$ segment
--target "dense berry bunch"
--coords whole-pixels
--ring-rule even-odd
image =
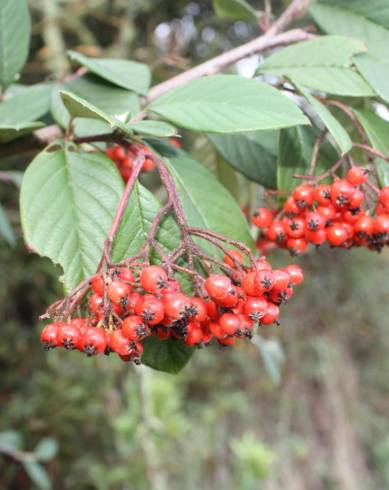
[[[154,265],[131,267],[116,267],[109,274],[93,276],[89,284],[88,302],[85,316],[52,323],[45,326],[41,333],[41,341],[45,348],[63,347],[69,350],[78,349],[90,356],[103,353],[115,352],[125,361],[140,363],[143,350],[142,342],[151,335],[163,341],[170,338],[190,346],[209,345],[213,339],[221,346],[233,345],[237,338],[251,338],[256,326],[278,323],[280,305],[286,302],[293,295],[293,287],[303,281],[303,273],[298,265],[290,265],[284,269],[273,270],[269,262],[262,258],[256,260],[254,266],[245,269],[241,254],[236,250],[228,253],[223,261],[230,270],[230,274],[211,274],[202,282],[200,294],[194,296],[185,294],[178,281],[171,277],[163,267]]]
[[[361,167],[352,167],[348,172],[345,179],[337,178],[330,184],[320,184],[316,185],[304,184],[298,186],[286,200],[282,209],[274,212],[266,208],[258,208],[252,218],[252,223],[260,229],[257,245],[259,250],[264,253],[275,246],[288,249],[294,255],[301,254],[307,250],[309,244],[319,246],[326,242],[333,247],[349,248],[353,246],[364,246],[372,250],[380,251],[384,246],[389,244],[389,187],[385,187],[378,192],[378,198],[374,200],[374,206],[371,210],[371,197],[366,194],[367,188],[363,187],[368,178],[368,171]]]
[[[142,152],[146,156],[142,168],[142,172],[151,172],[155,167],[152,155],[145,146],[143,147],[129,143],[126,146],[117,144],[112,147],[106,149],[106,153],[109,158],[113,160],[123,178],[127,183],[132,173],[135,158]]]

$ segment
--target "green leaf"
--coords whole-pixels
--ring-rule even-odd
[[[368,47],[369,54],[373,54],[383,61],[389,62],[389,53],[387,48],[389,41],[389,4],[384,0],[372,0],[368,2],[359,0],[331,0],[313,4],[310,9],[310,13],[317,24],[326,32],[332,34],[339,34],[349,36],[363,41]]]
[[[23,124],[9,125],[5,124],[5,125],[0,124],[0,143],[5,143],[23,136],[45,126],[42,122],[30,122]]]
[[[97,119],[77,118],[74,121],[74,131],[77,136],[84,136],[100,134],[104,134],[111,131],[111,126],[102,120]],[[51,105],[50,110],[53,118],[62,128],[67,128],[71,118],[69,113],[62,101],[60,93],[64,86],[58,85],[52,90]]]
[[[151,368],[173,374],[176,374],[185,367],[195,350],[191,347],[187,346],[181,341],[170,339],[162,341],[153,337],[149,337],[143,342],[144,348],[144,352],[142,358],[142,362]]]
[[[160,153],[164,160],[168,169],[175,181],[187,221],[190,226],[211,230],[244,243],[254,249],[254,244],[246,221],[239,206],[230,194],[211,173],[182,150],[174,149],[171,145],[163,144],[157,140],[149,140],[156,151]]]
[[[132,61],[116,59],[104,59],[90,58],[74,51],[67,51],[71,60],[85,67],[91,72],[105,80],[113,84],[128,90],[144,95],[146,94],[150,84],[151,76],[149,69],[145,64]]]
[[[108,124],[113,128],[116,124],[116,122],[113,118],[106,114],[98,108],[88,102],[84,99],[76,95],[69,92],[64,91],[60,91],[60,96],[63,102],[71,117],[75,117],[88,118],[100,120]]]
[[[191,154],[193,158],[212,172],[221,183],[231,194],[240,204],[241,198],[241,190],[238,176],[234,169],[223,157],[216,149],[207,136],[201,136],[196,139],[192,148],[191,149]]]
[[[341,125],[338,121],[327,108],[327,107],[320,102],[314,97],[305,88],[298,84],[296,84],[297,87],[314,109],[320,119],[334,139],[338,146],[342,154],[347,153],[352,147],[352,142],[347,132]]]
[[[365,44],[358,40],[343,36],[337,36],[323,36],[287,47],[279,51],[267,58],[259,68],[259,72],[269,71],[274,69],[278,69],[282,70],[290,68],[310,67],[314,68],[323,67],[349,67],[351,64],[351,59],[354,54],[368,51]]]
[[[366,133],[372,146],[386,155],[389,155],[389,123],[372,112],[365,110],[353,110]],[[382,159],[376,158],[375,160],[381,186],[389,185],[389,164]]]
[[[51,85],[42,83],[31,86],[18,91],[16,94],[8,98],[7,94],[4,102],[0,103],[0,124],[15,125],[34,121],[38,119],[49,111],[51,91]]]
[[[143,134],[152,136],[161,137],[170,137],[176,135],[177,131],[175,127],[165,122],[149,120],[141,121],[126,126],[133,131]]]
[[[202,78],[191,82],[170,92],[158,99],[149,106],[149,110],[154,112],[180,126],[193,130],[216,133],[226,133],[266,129],[272,129],[310,123],[295,104],[280,92],[266,84],[255,80],[251,80],[235,75],[215,75]]]
[[[313,89],[344,96],[375,96],[374,92],[361,76],[351,67],[351,59],[354,54],[365,52],[367,47],[360,41],[342,36],[322,36],[322,37],[287,47],[274,54],[265,60],[258,69],[258,73],[269,73],[290,78],[297,83]]]
[[[8,218],[4,210],[2,205],[0,203],[0,236],[6,240],[10,245],[14,245],[16,241],[15,235],[11,226]]]
[[[374,89],[381,98],[387,102],[389,102],[389,88],[388,84],[389,74],[389,63],[384,64],[381,59],[369,54],[365,54],[354,57],[354,62],[359,71]]]
[[[258,16],[256,11],[249,3],[244,0],[213,0],[213,7],[215,12],[219,17],[230,20],[254,21],[257,20]]]
[[[0,0],[0,92],[13,82],[15,77],[26,61],[28,55],[31,27],[31,22],[26,0]]]
[[[268,188],[275,189],[277,182],[277,164],[278,142],[278,132],[274,131],[259,131],[255,132],[251,132],[228,135],[209,135],[210,139],[220,153],[236,170],[240,172],[248,178]]]
[[[288,192],[298,185],[299,181],[293,178],[293,174],[306,174],[309,168],[314,144],[320,132],[312,128],[304,127],[284,129],[280,133],[278,164],[278,172],[277,176],[278,184],[278,190]],[[327,142],[321,145],[316,167],[315,175],[322,173],[330,167],[337,159],[337,154],[333,147]]]
[[[67,289],[73,288],[83,279],[95,271],[101,257],[103,243],[112,222],[123,188],[122,179],[111,161],[103,153],[81,153],[70,147],[60,150],[49,147],[35,158],[27,169],[23,178],[20,201],[22,226],[26,242],[37,254],[49,257],[52,261],[61,265],[64,272],[63,280]]]
[[[35,457],[40,461],[45,461],[43,462],[49,461],[54,458],[58,451],[58,444],[56,440],[50,437],[46,437],[41,440],[37,445],[34,451]]]
[[[39,489],[44,490],[49,490],[52,488],[50,480],[48,475],[46,471],[43,466],[37,463],[25,460],[22,463],[27,473],[32,481]]]
[[[133,189],[116,238],[113,246],[112,255],[114,262],[118,262],[124,259],[132,256],[139,252],[146,239],[153,219],[161,206],[159,202],[152,193],[139,183],[136,183]],[[180,240],[180,233],[177,226],[172,218],[167,218],[162,223],[157,236],[158,242],[162,245],[165,250],[173,250],[178,244]]]
[[[389,101],[389,91],[387,81],[389,74],[389,3],[384,0],[373,0],[369,2],[363,2],[359,0],[340,1],[340,0],[323,2],[311,6],[311,13],[314,19],[325,32],[336,33],[347,35],[364,41],[368,48],[368,53],[355,56],[353,60],[359,71],[377,93],[381,97],[387,102]]]

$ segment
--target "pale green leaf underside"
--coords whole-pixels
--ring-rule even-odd
[[[264,83],[234,75],[215,75],[193,81],[172,91],[158,99],[149,106],[149,110],[158,114],[176,124],[194,130],[215,133],[225,133],[266,129],[274,129],[302,124],[310,124],[297,105],[277,90]]]
[[[347,132],[341,125],[339,122],[325,106],[309,93],[310,92],[300,85],[297,84],[297,87],[314,109],[320,119],[334,139],[339,148],[342,155],[352,149],[352,142]]]
[[[363,41],[368,48],[369,52],[389,62],[389,55],[387,47],[389,42],[389,3],[385,0],[373,0],[369,2],[363,1],[346,0],[348,1],[322,2],[311,5],[310,12],[317,24],[326,32],[332,34],[339,34],[352,37]]]
[[[67,289],[73,288],[83,279],[95,271],[101,257],[103,243],[113,219],[123,187],[123,183],[120,176],[110,160],[102,153],[80,153],[71,149],[51,151],[48,149],[37,156],[26,170],[22,184],[20,201],[22,226],[27,244],[40,255],[48,257],[63,268],[65,285]]]
[[[107,59],[89,58],[81,54],[74,51],[68,51],[70,59],[87,68],[89,71],[113,84],[128,90],[144,95],[146,94],[150,84],[151,76],[149,69],[145,64],[132,61],[116,59]]]
[[[30,123],[11,125],[6,125],[0,124],[0,143],[5,143],[23,136],[45,126],[42,122],[31,122]]]
[[[143,121],[140,121],[127,126],[131,130],[143,134],[158,137],[170,137],[174,136],[177,132],[176,128],[170,124],[160,121],[147,120]]]
[[[15,77],[26,61],[28,55],[31,27],[31,21],[26,0],[0,0],[0,88],[6,88],[14,81]]]
[[[388,82],[389,78],[389,63],[387,64],[382,63],[381,59],[369,54],[364,54],[355,57],[354,62],[358,70],[374,89],[381,98],[387,102],[389,102],[389,86]],[[389,39],[388,41],[388,50],[389,48]]]
[[[366,45],[361,41],[347,37],[346,36],[322,36],[316,39],[310,40],[294,45],[285,48],[267,58],[259,68],[259,72],[269,71],[274,68],[287,69],[285,68],[318,67],[347,67],[351,65],[351,59],[353,55],[367,51]]]
[[[0,125],[13,125],[22,124],[35,121],[45,114],[49,111],[51,92],[52,85],[48,84],[38,84],[18,90],[13,96],[6,98],[4,102],[0,103]]]

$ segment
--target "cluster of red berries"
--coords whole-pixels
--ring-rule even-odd
[[[145,159],[142,168],[142,172],[151,172],[155,167],[155,163],[149,150],[145,146],[135,145],[130,143],[126,146],[116,144],[112,147],[107,148],[106,153],[109,158],[113,160],[123,178],[126,183],[131,176],[135,158],[141,153],[145,155]]]
[[[121,267],[104,279],[102,275],[95,275],[90,282],[91,292],[88,301],[88,313],[85,318],[75,318],[66,322],[58,321],[45,326],[41,333],[41,341],[46,349],[62,346],[68,350],[77,349],[90,356],[102,353],[116,352],[124,361],[140,363],[143,350],[142,341],[152,335],[162,341],[169,338],[181,341],[190,346],[209,345],[214,338],[221,346],[233,345],[237,338],[252,338],[255,326],[278,323],[280,305],[288,300],[293,294],[293,286],[303,282],[303,273],[298,265],[290,265],[284,269],[273,270],[270,264],[263,257],[256,260],[255,267],[244,269],[242,255],[237,251],[232,251],[223,259],[233,272],[230,277],[223,274],[212,274],[205,279],[203,286],[203,297],[184,294],[178,281],[170,278],[161,266],[152,265],[136,269]]]
[[[372,212],[366,204],[366,195],[361,186],[367,182],[369,171],[362,167],[353,167],[348,171],[345,179],[337,178],[329,185],[325,184],[314,185],[306,184],[299,185],[286,200],[282,209],[274,212],[266,208],[258,208],[252,218],[252,223],[260,229],[257,246],[261,252],[265,253],[276,246],[282,248],[288,249],[293,256],[305,252],[310,243],[319,246],[326,242],[333,247],[349,248],[353,246],[364,246],[379,252],[384,246],[389,244],[389,186],[382,188],[378,194],[378,199]]]

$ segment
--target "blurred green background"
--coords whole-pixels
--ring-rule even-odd
[[[306,272],[306,280],[282,313],[281,326],[263,330],[253,343],[243,343],[231,350],[202,349],[179,375],[173,376],[127,365],[113,358],[86,359],[76,352],[43,352],[39,344],[37,316],[62,293],[57,271],[48,261],[27,253],[21,239],[14,249],[0,241],[0,318],[2,333],[0,345],[0,489],[31,489],[196,490],[200,489],[247,490],[360,490],[389,488],[389,407],[388,386],[389,358],[387,270],[389,255],[356,250],[351,252],[323,250],[298,260]],[[255,24],[225,22],[214,17],[210,1],[152,0],[30,0],[34,23],[31,55],[21,81],[25,83],[65,76],[69,69],[64,51],[69,47],[90,55],[129,57],[152,65],[156,82],[259,34]],[[0,181],[0,199],[18,231],[17,188]],[[1,161],[1,168],[24,168],[28,159]],[[289,256],[273,255],[275,265],[291,262]],[[276,15],[284,2],[270,2]],[[252,3],[260,9],[266,6],[260,1]],[[184,140],[188,149],[197,142]]]

